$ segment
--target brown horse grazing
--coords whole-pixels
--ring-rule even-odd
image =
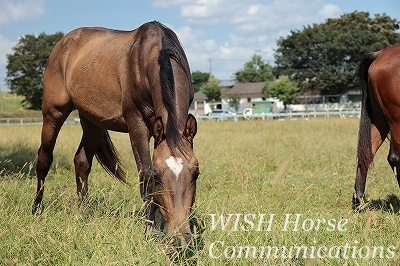
[[[388,157],[388,161],[394,172],[400,187],[400,176],[397,174],[400,166],[400,45],[395,45],[371,54],[364,59],[360,65],[358,74],[362,89],[362,108],[359,132],[358,149],[358,162],[355,185],[354,205],[358,207],[363,204],[367,172],[370,165],[377,151],[390,132],[390,149]]]
[[[32,212],[41,212],[44,183],[53,159],[53,151],[60,128],[72,110],[77,109],[80,116],[83,133],[82,139],[74,158],[78,198],[81,203],[86,198],[88,189],[88,178],[94,155],[107,172],[125,182],[125,174],[121,167],[107,130],[129,133],[131,143],[139,174],[141,195],[146,204],[147,231],[154,226],[155,211],[158,207],[164,224],[164,232],[175,236],[182,245],[192,236],[188,221],[195,198],[196,180],[199,174],[198,162],[193,152],[193,139],[197,131],[197,121],[188,111],[194,95],[188,61],[175,33],[165,26],[157,22],[149,22],[132,31],[121,31],[102,28],[80,28],[69,33],[59,41],[50,55],[44,75],[44,82],[42,106],[43,122],[41,141],[36,169],[37,177],[37,190]],[[152,136],[154,140],[153,158],[151,158],[149,143]]]

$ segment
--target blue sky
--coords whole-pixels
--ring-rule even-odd
[[[3,81],[6,75],[6,54],[12,53],[12,48],[17,42],[20,36],[26,34],[38,34],[43,32],[50,34],[60,31],[66,33],[76,28],[84,26],[98,26],[126,30],[131,30],[148,21],[157,20],[172,28],[178,35],[186,51],[192,71],[200,70],[208,73],[211,64],[213,74],[218,79],[230,79],[235,71],[239,70],[256,53],[262,56],[263,61],[274,62],[273,53],[277,39],[281,36],[286,36],[290,30],[301,30],[303,26],[315,23],[322,23],[328,18],[337,18],[342,14],[357,11],[367,11],[372,15],[385,13],[391,17],[400,20],[400,1],[394,0],[369,1],[363,0],[208,0],[153,0],[143,1],[121,0],[117,1],[71,0],[66,1],[30,0],[0,0],[0,87],[3,91],[8,89]]]

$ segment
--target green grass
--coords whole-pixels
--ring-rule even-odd
[[[7,92],[1,92],[0,105],[0,110],[3,111],[13,112],[18,111],[23,109],[21,104],[24,98],[23,96],[18,96],[18,95]]]
[[[18,95],[7,92],[0,92],[0,118],[22,118],[29,117],[40,118],[41,116],[41,111],[37,111],[27,110],[22,107],[22,102],[24,98],[23,96],[18,96]]]
[[[90,198],[86,206],[78,210],[73,165],[73,155],[79,142],[81,131],[79,126],[71,125],[64,126],[57,142],[53,166],[47,179],[44,199],[45,211],[39,217],[30,214],[36,185],[34,174],[35,158],[40,139],[40,126],[0,127],[0,257],[0,263],[11,265],[162,265],[174,263],[178,265],[399,265],[400,261],[400,211],[399,188],[386,160],[388,144],[384,144],[378,153],[367,180],[367,194],[371,203],[363,213],[353,213],[351,202],[355,174],[358,119],[314,119],[316,120],[276,121],[200,122],[195,142],[195,152],[199,160],[201,174],[197,183],[197,194],[193,217],[197,222],[198,246],[173,260],[166,255],[167,250],[160,240],[144,240],[144,219],[141,214],[142,204],[139,193],[139,182],[127,135],[115,133],[111,135],[124,161],[131,185],[127,186],[108,176],[96,162],[93,167],[89,182]],[[271,231],[261,230],[235,231],[235,224],[231,222],[223,231],[220,226],[212,230],[211,214],[221,215],[236,214],[275,214]],[[238,258],[239,247],[280,247],[295,247],[304,245],[309,248],[308,256],[295,258],[250,258]],[[328,258],[326,251],[323,258],[311,258],[310,249],[323,247],[332,248],[350,245],[349,253],[355,250],[356,258],[343,259],[343,252],[336,258]],[[304,229],[283,231],[286,214],[301,214],[301,221],[307,220]],[[361,256],[374,247],[382,247],[385,255],[394,258],[358,258],[357,253],[361,248]],[[335,221],[335,231],[326,225],[316,230],[308,230],[307,226],[319,219]],[[338,222],[343,219],[348,222],[341,231],[337,228]],[[213,255],[221,257],[214,259],[209,256],[211,246]],[[245,229],[251,229],[249,224],[243,224]],[[394,250],[393,255],[387,249]]]

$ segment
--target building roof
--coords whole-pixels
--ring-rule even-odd
[[[231,88],[226,89],[222,91],[221,99],[222,98],[230,98],[235,95],[239,96],[242,98],[260,98],[264,97],[262,90],[265,84],[265,82],[253,82],[249,83],[237,83]]]
[[[201,102],[203,102],[207,100],[207,98],[205,94],[201,91],[200,90],[194,93],[194,101]]]
[[[253,82],[249,83],[237,83],[231,88],[227,87],[222,89],[221,94],[221,99],[226,99],[231,98],[234,96],[238,96],[241,98],[260,98],[265,97],[262,92],[265,82]],[[200,102],[201,101],[206,101],[207,97],[201,91],[197,91],[194,95],[194,101]]]
[[[219,84],[223,87],[226,88],[230,88],[234,86],[235,85],[235,81],[231,79],[227,80],[219,80]]]

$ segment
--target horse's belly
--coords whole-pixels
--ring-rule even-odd
[[[94,124],[104,129],[122,132],[127,132],[126,120],[123,118],[120,92],[116,92],[112,93],[112,91],[100,88],[81,88],[76,87],[70,90],[70,95],[74,104],[80,115]]]
[[[126,122],[122,115],[114,116],[108,115],[108,116],[103,113],[99,112],[93,112],[93,110],[84,110],[86,109],[80,110],[78,109],[80,115],[94,124],[101,128],[114,131],[123,132],[128,132]]]

